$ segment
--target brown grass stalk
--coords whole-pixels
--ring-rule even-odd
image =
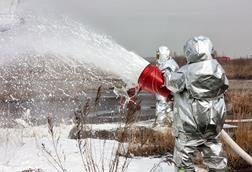
[[[251,105],[252,97],[252,91],[250,90],[230,90],[227,94],[227,100],[230,104],[231,102],[232,110],[231,108],[232,118],[240,120],[238,119],[252,118],[252,103]],[[236,123],[238,129],[234,129],[228,132],[231,135],[238,145],[242,147],[245,151],[251,155],[252,155],[252,127],[251,123],[246,123],[238,122],[240,123]],[[231,149],[224,141],[224,147],[226,151],[228,158],[228,164],[232,171],[246,170],[244,169],[249,168],[252,170],[252,166],[251,166],[231,150]]]
[[[47,158],[48,162],[58,171],[66,172],[66,169],[64,167],[62,162],[65,158],[63,160],[59,154],[58,147],[59,139],[61,138],[57,137],[57,139],[54,130],[54,126],[52,118],[49,115],[47,118],[48,127],[48,131],[51,137],[52,144],[53,146],[53,150],[55,155],[53,155],[51,151],[47,149],[45,144],[44,143],[40,144],[42,145],[42,150],[47,154],[49,158]],[[63,154],[64,156],[64,153]]]

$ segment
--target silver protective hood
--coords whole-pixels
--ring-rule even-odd
[[[175,72],[166,70],[164,74],[166,87],[174,93],[174,103],[173,134],[176,138],[176,147],[174,153],[175,161],[178,167],[182,167],[188,169],[195,169],[192,160],[196,150],[201,152],[204,164],[211,168],[220,170],[226,168],[227,160],[223,153],[222,147],[217,138],[223,127],[226,108],[223,93],[228,89],[228,81],[224,71],[220,64],[215,60],[211,58],[212,44],[208,38],[204,37],[197,37],[187,41],[184,47],[188,63],[184,66]]]
[[[162,66],[167,63],[168,60],[171,59],[170,54],[170,49],[169,51],[168,47],[164,46],[160,46],[157,50],[156,53],[158,57],[157,61],[157,65],[158,67]],[[162,70],[168,65],[166,65],[164,67],[158,68]]]
[[[186,41],[186,43],[184,47],[184,52],[186,56],[187,60],[188,63],[192,63],[201,61],[209,59],[212,59],[213,47],[211,40],[209,38],[202,36],[198,36],[200,37],[195,37]]]

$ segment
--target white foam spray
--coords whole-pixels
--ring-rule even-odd
[[[13,57],[21,56],[25,54],[31,56],[43,56],[47,54],[52,54],[55,56],[59,57],[66,63],[74,65],[75,61],[79,64],[91,64],[107,72],[113,73],[125,81],[129,87],[133,86],[137,84],[138,78],[144,67],[148,65],[148,62],[141,57],[132,52],[129,52],[106,35],[97,33],[80,23],[72,20],[66,17],[62,17],[59,19],[26,15],[24,24],[18,26],[8,31],[0,33],[0,63],[4,64]]]

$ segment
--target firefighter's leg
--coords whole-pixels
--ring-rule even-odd
[[[226,172],[227,170],[227,159],[221,143],[215,139],[213,139],[208,141],[201,147],[201,151],[203,154],[204,164],[206,164],[211,172]]]
[[[174,160],[176,164],[176,168],[175,171],[180,172],[191,172],[195,171],[193,166],[192,159],[191,160],[194,150],[192,147],[188,147],[180,144],[178,139],[176,139],[176,141],[174,151]]]

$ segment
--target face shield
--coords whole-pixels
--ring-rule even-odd
[[[159,60],[160,55],[158,50],[157,52],[156,50],[156,60]]]

